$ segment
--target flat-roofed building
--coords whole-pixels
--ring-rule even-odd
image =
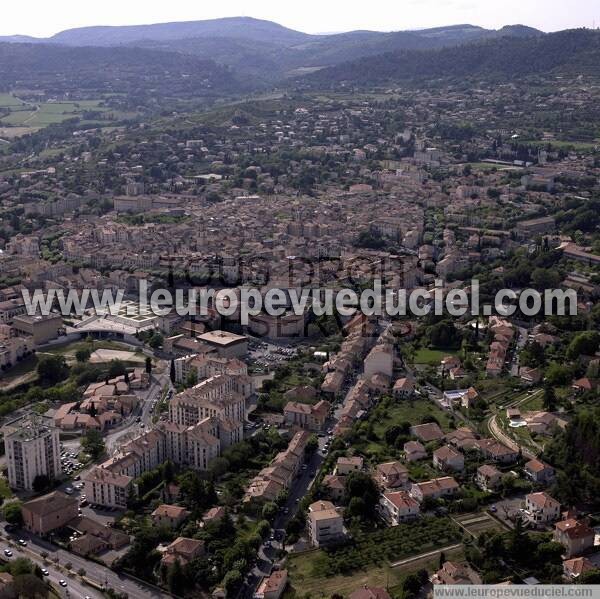
[[[59,433],[51,420],[36,414],[29,414],[6,425],[3,430],[8,469],[9,484],[13,489],[29,491],[33,489],[33,483],[37,476],[44,475],[51,479],[58,477],[61,473],[60,460]]]

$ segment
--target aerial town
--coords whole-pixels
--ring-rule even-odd
[[[35,103],[38,110],[92,100],[85,87],[69,94],[47,87],[0,92],[0,498],[0,591],[11,597],[282,599],[410,599],[429,596],[438,585],[600,584],[600,78],[600,74],[573,69],[503,80],[479,78],[465,85],[459,78],[360,87],[353,82],[317,89],[312,78],[276,92],[153,113],[143,102],[119,117],[117,97],[105,92],[91,115],[58,119],[42,126],[15,125],[11,117]],[[306,289],[365,291],[378,282],[390,290],[420,291],[430,305],[436,289],[449,304],[461,293],[490,305],[500,290],[511,290],[511,311],[462,315],[401,313],[320,314],[310,302],[295,310],[291,291]],[[200,315],[154,310],[139,299],[142,289],[179,291],[226,290],[238,298],[253,288],[263,300],[274,290],[284,290],[280,313],[219,311],[214,299]],[[524,300],[549,290],[570,292],[571,309],[561,313],[525,311]],[[27,298],[59,292],[85,297],[80,303],[31,311]],[[95,309],[85,291],[124,293],[119,309]]]

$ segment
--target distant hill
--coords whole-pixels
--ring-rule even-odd
[[[137,48],[101,48],[91,47],[75,48],[64,46],[39,44],[0,43],[0,85],[4,90],[15,87],[43,90],[50,94],[74,93],[82,91],[88,94],[114,92],[176,97],[205,96],[242,91],[248,88],[227,69],[209,60],[167,52]]]
[[[209,20],[153,24],[149,25],[106,27],[102,26],[71,29],[58,33],[48,40],[54,43],[79,46],[85,45],[102,46],[111,46],[128,44],[141,40],[165,41],[201,37],[240,38],[258,41],[268,40],[272,42],[284,45],[290,45],[301,42],[311,37],[307,34],[287,28],[273,22],[246,17],[234,17]]]
[[[510,79],[515,77],[533,74],[543,74],[563,70],[571,73],[586,72],[600,75],[600,32],[594,30],[576,29],[551,34],[528,36],[496,36],[481,42],[426,51],[408,50],[386,53],[340,64],[322,69],[303,78],[305,82],[317,87],[343,82],[354,85],[388,84],[405,80],[419,80],[439,78],[476,76],[480,77]]]
[[[355,31],[331,35],[312,35],[290,29],[273,22],[246,17],[234,17],[210,20],[133,26],[101,27],[88,27],[66,30],[46,40],[22,39],[19,35],[0,39],[0,41],[56,44],[72,46],[95,46],[106,47],[127,46],[188,54],[229,66],[242,75],[254,78],[257,85],[272,84],[302,68],[325,67],[373,55],[404,50],[423,50],[441,48],[505,36],[518,36],[543,35],[538,30],[518,25],[509,26],[497,31],[466,24],[422,30],[389,32]]]

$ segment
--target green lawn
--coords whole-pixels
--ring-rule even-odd
[[[413,401],[400,401],[392,404],[391,406],[384,410],[384,414],[380,414],[376,407],[373,413],[373,430],[380,438],[388,427],[400,424],[407,421],[413,424],[420,424],[425,417],[432,416],[439,422],[442,429],[446,431],[450,430],[448,422],[448,415],[431,401],[422,399]]]
[[[130,113],[124,113],[100,106],[100,100],[89,100],[74,102],[50,102],[42,103],[37,106],[22,103],[16,98],[8,94],[0,94],[0,107],[7,107],[11,110],[10,114],[0,120],[0,125],[25,126],[35,128],[39,128],[58,123],[77,116],[82,116],[85,111],[92,111],[104,113],[113,121],[134,116]]]
[[[439,366],[442,359],[447,356],[452,356],[457,354],[457,350],[437,350],[426,348],[420,348],[415,354],[413,360],[414,364],[422,364],[434,366]]]
[[[23,105],[23,102],[11,94],[4,93],[0,93],[0,108],[9,107],[9,108],[16,107]]]

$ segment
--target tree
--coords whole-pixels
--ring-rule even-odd
[[[185,385],[188,389],[197,385],[198,381],[197,371],[195,370],[191,370],[188,374],[186,378]]]
[[[271,502],[267,502],[263,507],[261,512],[262,518],[268,521],[272,523],[276,516],[278,511],[278,507],[275,503]]]
[[[95,461],[105,452],[105,445],[103,437],[99,431],[91,429],[86,434],[81,441],[81,445],[85,452],[89,453]]]
[[[109,364],[108,373],[108,378],[113,379],[124,375],[126,371],[125,364],[120,360],[111,360]]]
[[[313,434],[308,439],[305,446],[305,451],[306,455],[310,455],[314,454],[317,450],[319,446],[318,440],[317,436]]]
[[[170,379],[173,384],[175,384],[176,380],[176,374],[175,363],[173,359],[172,359],[170,363]]]
[[[162,335],[158,332],[154,332],[151,336],[148,341],[148,345],[153,349],[157,349],[161,347],[163,343],[164,340]]]
[[[145,360],[145,370],[148,375],[151,375],[152,373],[152,361],[151,357],[147,356]]]
[[[585,331],[575,336],[567,348],[567,358],[574,360],[583,355],[593,356],[600,346],[600,333],[593,331]]]
[[[83,348],[76,351],[75,356],[78,363],[84,363],[88,361],[91,356],[91,351],[87,348]]]
[[[233,597],[236,593],[242,581],[242,575],[239,570],[231,569],[225,576],[223,580],[223,586],[227,594],[227,597]]]
[[[21,505],[20,501],[11,501],[13,502],[6,503],[3,507],[3,517],[9,524],[13,524],[19,526],[22,524],[23,520]]]
[[[174,595],[178,596],[182,595],[185,589],[185,579],[183,575],[183,571],[179,560],[175,560],[172,566],[169,567],[167,575],[167,584],[170,591]]]
[[[58,355],[45,355],[40,358],[37,367],[37,373],[41,384],[49,386],[55,385],[67,378],[69,371],[65,357]]]
[[[348,509],[352,517],[358,517],[362,519],[372,519],[375,515],[375,508],[378,502],[379,491],[373,479],[367,474],[363,472],[353,472],[347,476],[345,483],[345,495],[349,503]],[[353,502],[353,498],[359,500]]]
[[[565,365],[555,362],[551,362],[545,372],[545,379],[547,383],[553,386],[562,386],[569,383],[571,379],[572,369]]]
[[[543,405],[544,409],[549,412],[553,412],[556,410],[556,406],[557,400],[555,391],[552,385],[547,384],[544,386]]]
[[[36,493],[40,493],[48,489],[50,485],[50,478],[45,474],[38,474],[34,479],[32,485],[33,489]]]

